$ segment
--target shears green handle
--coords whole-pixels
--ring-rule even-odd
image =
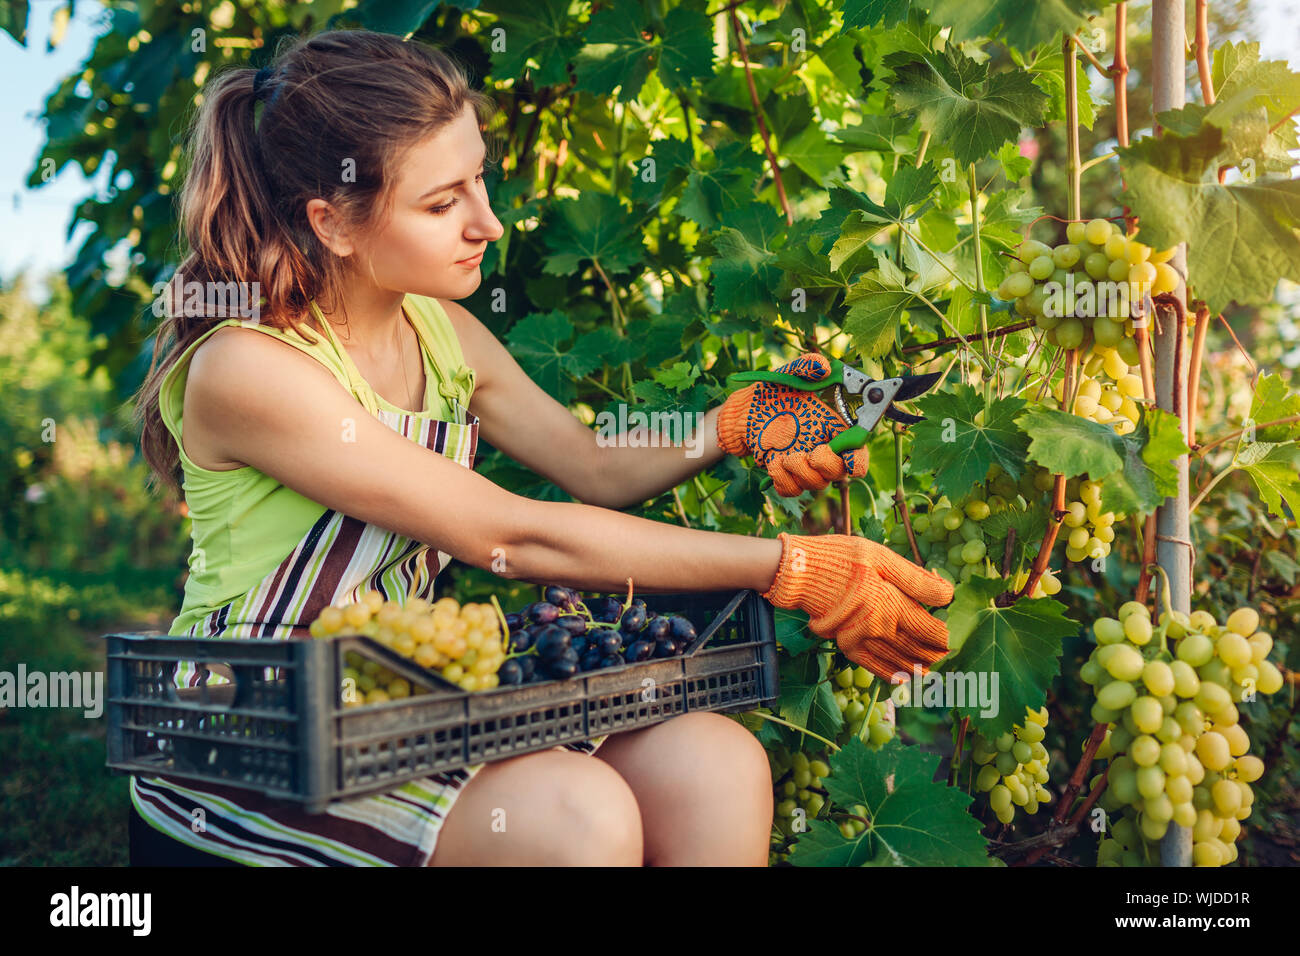
[[[800,390],[819,391],[829,386],[844,385],[844,364],[840,359],[829,358],[831,370],[825,377],[813,380],[792,374],[775,371],[754,371],[738,372],[728,375],[726,381],[729,386],[735,386],[753,382],[769,382]]]

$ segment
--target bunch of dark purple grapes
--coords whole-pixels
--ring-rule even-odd
[[[505,616],[510,631],[507,646],[508,657],[498,670],[500,685],[516,685],[572,677],[580,673],[681,654],[697,637],[693,623],[680,615],[649,615],[644,600],[637,598],[625,603],[610,595],[585,601],[577,590],[553,585],[544,588],[543,599]]]

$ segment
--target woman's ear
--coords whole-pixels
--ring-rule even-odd
[[[313,198],[307,202],[306,213],[309,224],[320,241],[338,257],[349,257],[354,251],[354,245],[349,234],[343,227],[341,220],[331,205],[323,199]]]

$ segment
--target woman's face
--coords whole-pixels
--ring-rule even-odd
[[[485,246],[503,236],[504,228],[492,212],[483,178],[485,149],[473,107],[468,104],[458,120],[411,148],[400,165],[390,220],[359,249],[361,275],[371,270],[381,289],[457,300],[473,293],[481,282],[480,263]]]

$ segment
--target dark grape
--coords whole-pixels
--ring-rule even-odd
[[[543,600],[559,608],[567,607],[570,605],[568,589],[560,586],[551,585],[545,587]]]
[[[503,662],[497,671],[500,685],[521,685],[524,680],[524,670],[518,659],[511,658]]]
[[[630,602],[630,607],[638,607],[643,610],[646,610],[647,608],[646,602],[640,598],[635,598]]]
[[[685,618],[677,615],[674,615],[669,618],[670,624],[670,631],[675,639],[684,640],[688,643],[692,641],[696,638],[697,634],[693,624]]]
[[[585,633],[587,629],[587,623],[586,619],[579,615],[568,614],[557,617],[555,623],[563,627],[572,634],[577,635]]]
[[[555,622],[560,614],[560,609],[549,602],[536,602],[528,607],[528,617],[533,623],[546,624]]]
[[[625,653],[625,658],[627,662],[638,662],[646,660],[650,658],[654,651],[655,646],[653,642],[642,640],[637,640],[630,645]]]
[[[523,675],[525,681],[532,679],[536,672],[537,657],[533,655],[525,655],[515,659],[520,665]]]
[[[602,668],[620,666],[625,663],[622,657],[617,654],[610,654],[601,659],[600,666]]]
[[[510,612],[505,615],[505,619],[508,630],[512,631],[520,629],[526,623],[523,615],[518,612]]]
[[[521,628],[516,630],[512,630],[509,636],[509,641],[508,650],[512,652],[528,651],[532,646],[535,638],[534,632],[528,628]]]
[[[538,655],[544,659],[554,659],[559,657],[571,648],[572,635],[566,630],[558,625],[549,624],[542,627],[536,638],[535,644]]]
[[[592,612],[594,620],[603,623],[613,623],[617,621],[621,612],[621,604],[616,598],[605,596],[588,603],[588,608]]]
[[[677,648],[675,642],[670,639],[654,642],[653,658],[664,658],[674,656],[677,652]]]
[[[594,629],[588,633],[589,640],[594,639],[596,645],[606,654],[616,653],[621,649],[623,642],[622,636],[618,631],[605,628],[600,629]]]
[[[570,647],[581,656],[583,654],[592,646],[586,634],[579,634],[571,635],[571,640]]]
[[[669,636],[671,623],[668,618],[661,616],[656,616],[648,621],[645,628],[644,635],[647,639],[660,641]]]
[[[578,590],[570,588],[566,588],[568,599],[568,607],[575,611],[582,602],[582,598],[581,594]]]
[[[624,612],[620,621],[620,625],[623,630],[630,632],[638,632],[645,625],[646,619],[646,612],[644,607],[637,607],[634,605]]]

